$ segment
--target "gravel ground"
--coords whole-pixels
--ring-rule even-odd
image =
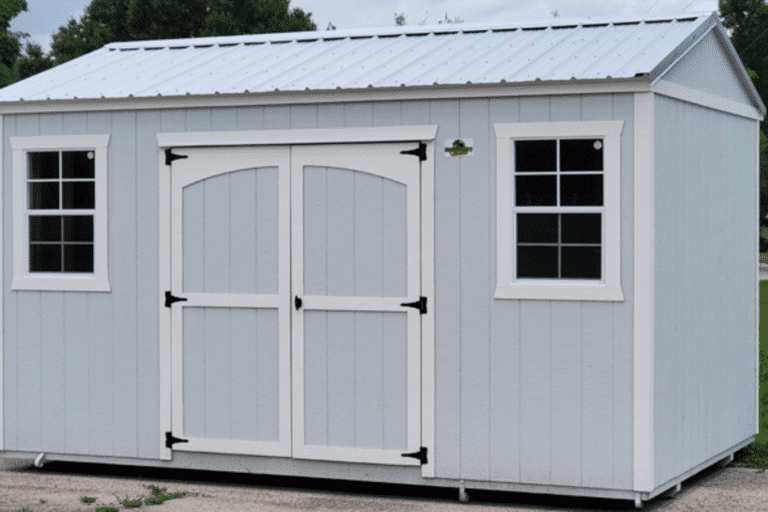
[[[161,505],[145,505],[140,509],[156,512],[278,512],[301,511],[324,512],[338,511],[383,512],[502,512],[567,511],[596,512],[635,510],[631,502],[623,501],[470,491],[470,503],[458,502],[456,490],[384,485],[223,473],[51,462],[40,469],[34,468],[29,460],[0,459],[0,512],[17,512],[25,509],[29,512],[94,512],[97,507],[113,506],[122,512],[126,509],[119,500],[151,497],[150,485],[167,488],[167,492],[185,491],[187,495],[182,498],[169,500]],[[684,482],[681,492],[673,498],[657,498],[646,504],[643,510],[663,512],[703,512],[714,511],[763,512],[768,510],[768,472],[758,473],[755,469],[714,467]],[[83,496],[97,498],[93,504],[85,504],[80,501]]]

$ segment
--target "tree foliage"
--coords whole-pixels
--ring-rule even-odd
[[[111,42],[157,39],[165,39],[316,30],[316,26],[311,19],[311,15],[298,8],[290,9],[288,0],[93,0],[80,20],[72,19],[53,36],[52,53],[58,64],[97,49]]]
[[[742,61],[749,72],[755,86],[764,103],[768,103],[768,4],[763,0],[719,0],[720,13],[725,27],[731,30],[731,40]],[[765,132],[766,125],[764,121],[762,127]]]
[[[719,0],[720,13],[725,27],[731,30],[731,41],[745,66],[764,104],[768,102],[768,4],[763,0]],[[762,121],[761,125],[759,159],[760,157],[760,202],[759,213],[761,225],[768,225],[766,218],[768,214],[768,139],[766,135],[766,121]],[[761,239],[761,253],[768,242]]]
[[[23,11],[27,11],[27,5],[26,0],[2,0],[0,3],[0,26],[2,30],[0,33],[0,88],[16,81],[16,75],[14,66],[20,55],[21,47],[21,40],[26,34],[10,32],[10,21]]]

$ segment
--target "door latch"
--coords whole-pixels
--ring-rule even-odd
[[[295,309],[298,310],[302,307],[303,302],[301,298],[297,296],[295,296],[294,305],[295,305]]]

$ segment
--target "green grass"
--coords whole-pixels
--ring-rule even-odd
[[[760,281],[760,288],[759,332],[760,348],[760,384],[759,395],[760,413],[759,432],[754,442],[736,454],[736,465],[764,470],[768,469],[768,281]],[[761,263],[765,254],[761,254]]]

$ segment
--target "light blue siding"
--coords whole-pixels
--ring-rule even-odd
[[[757,210],[755,194],[755,122],[675,100],[657,96],[655,103],[655,286],[654,375],[655,484],[660,484],[755,434],[755,378],[756,308],[755,302]]]
[[[406,313],[375,312],[305,311],[305,441],[307,445],[353,447],[406,450],[406,405]]]
[[[184,292],[220,293],[277,294],[278,237],[277,168],[259,168],[232,172],[212,177],[185,187],[183,194],[183,288]]]
[[[660,78],[668,81],[748,105],[753,105],[745,87],[740,81],[731,63],[728,58],[718,35],[713,31],[706,36],[693,48],[671,69]]]
[[[192,437],[258,441],[278,441],[277,310],[266,309],[185,307],[183,311],[184,347],[183,377],[184,421],[184,435]]]
[[[47,292],[11,292],[11,175],[5,175],[5,448],[38,450],[44,445],[52,452],[158,458],[158,132],[438,124],[435,165],[435,297],[428,297],[436,319],[436,444],[430,450],[437,477],[628,489],[632,485],[632,95],[381,102],[7,117],[4,120],[4,147],[9,147],[9,136],[77,132],[110,133],[110,293],[62,293],[60,299]],[[496,282],[496,182],[494,123],[622,118],[622,285],[626,302],[609,304],[492,299]],[[405,445],[405,347],[387,346],[406,326],[396,313],[304,313],[307,339],[306,435],[308,444],[379,446],[393,450]],[[306,259],[306,293],[398,295],[405,285],[384,276],[401,273],[404,221],[386,210],[401,184],[306,175],[306,247],[319,252],[315,260]],[[54,378],[63,382],[63,396],[52,395],[47,406],[63,415],[62,434],[53,429],[43,432],[40,421],[43,322],[64,326],[57,341],[64,361]],[[209,406],[229,407],[215,414],[239,415],[242,420],[275,403],[266,394],[239,410],[232,405],[214,404],[216,394],[260,384],[273,354],[259,355],[255,378],[237,370],[239,362],[220,361],[235,377],[221,380]],[[382,274],[368,272],[348,251],[324,260],[321,251],[350,243],[378,224],[383,235],[380,252],[365,253],[365,258],[384,262]],[[366,198],[360,226],[349,223],[351,212],[337,211],[333,224],[312,213],[344,203],[333,198],[354,191]],[[247,273],[235,255],[251,242],[244,232],[241,237],[222,237],[222,245],[197,241],[213,258],[233,256],[239,277]],[[476,153],[470,158],[446,158],[442,152],[443,139],[473,138]],[[241,202],[250,194],[245,174],[233,173],[222,198]],[[350,274],[342,289],[329,291],[321,278],[331,260],[341,265],[327,271]],[[202,429],[208,416],[188,406],[188,428]],[[349,347],[331,347],[334,333],[347,329],[355,340]],[[378,346],[364,347],[356,329],[383,333],[370,341]],[[263,229],[260,197],[254,202],[257,239]],[[256,288],[271,264],[256,263]],[[205,286],[205,271],[184,277]],[[257,432],[273,432],[276,423],[258,424]],[[225,280],[238,288],[251,279]],[[257,180],[268,179],[269,171],[256,171]],[[10,152],[4,152],[4,165],[10,166]]]

